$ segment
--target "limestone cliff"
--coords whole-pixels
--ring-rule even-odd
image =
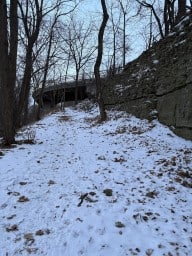
[[[164,124],[168,125],[175,133],[187,139],[192,139],[192,17],[186,17],[182,22],[175,27],[175,31],[165,38],[154,44],[152,48],[145,52],[137,59],[127,64],[124,72],[105,82],[104,90],[105,102],[106,106],[118,106],[119,109],[124,110],[142,118],[152,119],[156,117]]]

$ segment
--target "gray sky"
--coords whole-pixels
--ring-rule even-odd
[[[101,5],[100,0],[84,0],[80,5],[78,9],[78,11],[82,18],[88,21],[90,19],[94,20],[97,24],[99,27],[101,20],[102,22],[102,9]],[[130,39],[130,45],[132,45],[132,50],[127,55],[127,61],[130,61],[137,57],[143,50],[143,43],[140,36],[138,34],[138,24],[134,23],[132,24],[128,23],[130,24],[127,27],[127,34],[129,35]],[[105,33],[109,33],[111,32],[106,30]],[[110,22],[108,20],[108,26]]]

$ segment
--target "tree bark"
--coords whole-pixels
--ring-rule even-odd
[[[17,1],[13,0],[10,1],[10,12],[9,14],[10,18],[9,25],[8,29],[8,24],[7,5],[6,0],[2,0],[0,3],[0,39],[0,83],[2,111],[1,115],[2,119],[3,129],[3,137],[5,145],[9,145],[15,142],[15,132],[14,113],[15,95],[16,71],[17,54],[18,38],[18,28],[17,5]],[[8,32],[10,36],[10,41],[8,41]]]
[[[39,0],[35,0],[34,3],[34,7],[35,11],[32,22],[33,22],[33,27],[31,27],[29,22],[28,21],[29,18],[28,13],[28,7],[23,7],[21,3],[18,2],[19,7],[23,24],[25,30],[25,34],[27,39],[26,53],[25,60],[25,66],[23,78],[21,88],[19,95],[19,99],[17,103],[16,124],[19,127],[23,125],[26,121],[28,113],[28,102],[30,90],[30,86],[32,74],[33,62],[33,47],[39,35],[41,25],[43,16],[43,2],[42,0],[39,4]],[[26,0],[26,5],[28,5],[30,0]]]
[[[178,0],[178,8],[177,19],[176,17],[177,22],[179,22],[183,16],[184,17],[186,14],[186,0]]]
[[[78,89],[79,81],[79,69],[76,69],[75,85],[75,105],[77,105],[78,101],[78,93],[79,89],[78,91],[79,87]]]
[[[126,59],[126,13],[124,13],[123,22],[123,66],[125,69]]]
[[[126,63],[126,17],[127,13],[126,9],[123,5],[123,2],[119,0],[118,2],[119,2],[121,10],[122,10],[123,16],[123,68],[125,67]]]
[[[39,97],[39,103],[37,109],[37,114],[36,119],[39,120],[41,119],[41,110],[43,103],[43,94],[46,84],[48,71],[49,69],[50,58],[52,45],[53,41],[53,30],[57,20],[56,18],[53,24],[52,24],[50,33],[48,45],[48,49],[45,63],[44,73],[43,77],[42,86]]]
[[[105,28],[106,27],[109,16],[107,12],[107,10],[105,0],[101,0],[101,2],[103,13],[103,20],[101,24],[98,36],[98,53],[96,61],[94,68],[95,79],[96,85],[96,95],[99,107],[100,113],[100,117],[101,121],[105,121],[107,117],[102,92],[102,87],[100,75],[100,66],[102,61],[103,49],[103,39]]]
[[[169,3],[167,2],[170,0],[165,0],[164,3],[164,13],[163,11],[164,18],[165,32],[165,36],[167,36],[169,32],[169,23],[168,10],[169,6],[168,8]]]
[[[21,127],[25,122],[26,116],[26,107],[28,110],[28,99],[30,90],[30,86],[32,70],[33,61],[32,58],[32,47],[29,47],[28,45],[25,61],[25,67],[24,74],[22,82],[21,89],[19,95],[19,100],[17,105],[16,122],[17,127]],[[25,119],[24,117],[25,114]]]

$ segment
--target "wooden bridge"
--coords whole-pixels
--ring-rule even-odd
[[[52,107],[61,102],[64,102],[75,101],[75,96],[77,92],[77,100],[80,101],[93,96],[95,95],[95,83],[94,79],[84,79],[86,80],[82,80],[78,81],[78,86],[76,86],[76,82],[74,81],[65,83],[61,83],[47,86],[43,89],[42,96],[43,105],[49,105]],[[34,91],[32,95],[35,101],[39,104],[40,100],[42,88],[40,88],[35,91]]]

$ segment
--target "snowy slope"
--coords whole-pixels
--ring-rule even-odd
[[[102,124],[96,124],[95,117],[99,114],[95,108],[90,112],[85,112],[81,109],[67,108],[64,113],[60,112],[50,115],[41,121],[33,125],[30,129],[36,132],[35,144],[22,144],[8,151],[1,149],[4,154],[0,159],[0,172],[1,178],[0,195],[0,256],[25,255],[72,256],[80,255],[91,256],[103,256],[148,255],[159,256],[192,255],[192,143],[176,136],[167,128],[155,121],[151,123],[145,120],[140,120],[121,112],[108,112],[109,120]]]

